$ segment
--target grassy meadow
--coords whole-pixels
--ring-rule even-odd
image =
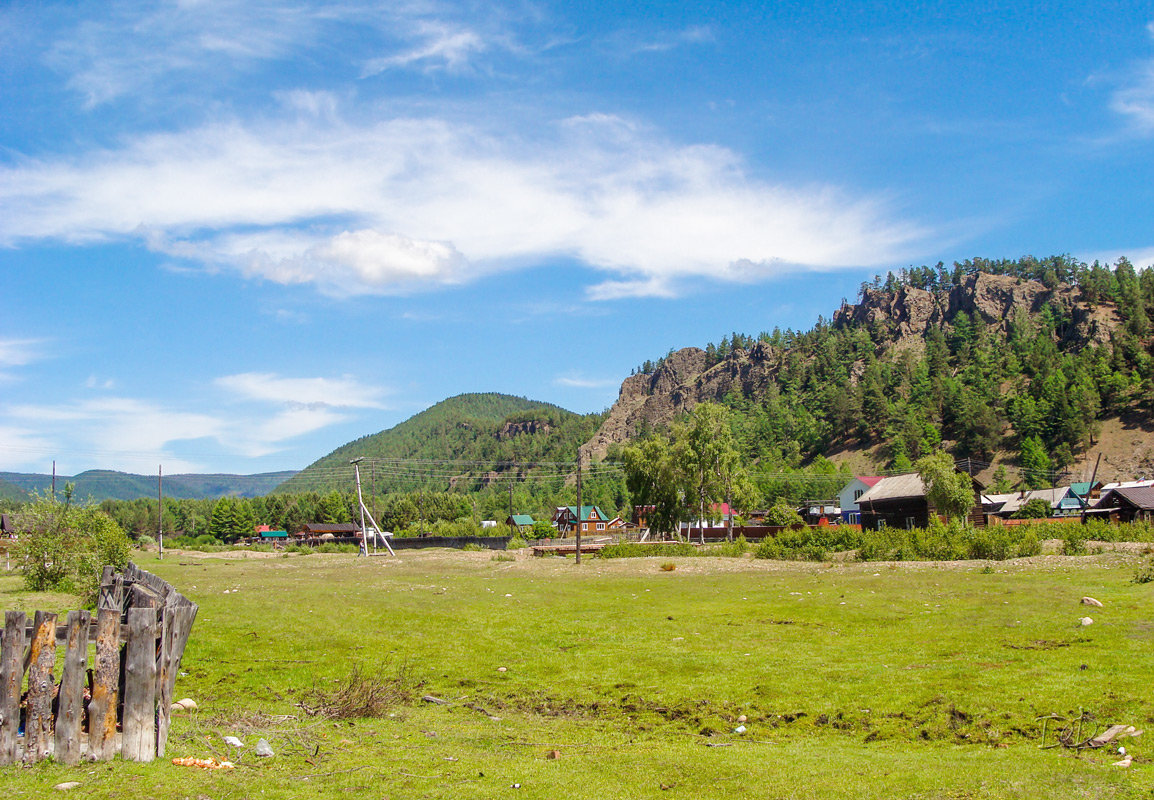
[[[1154,789],[1154,620],[1150,613],[1154,584],[1132,581],[1144,557],[1116,552],[1074,557],[1050,555],[1005,562],[809,563],[727,558],[538,559],[481,552],[404,551],[396,558],[335,554],[241,557],[236,553],[137,554],[137,561],[201,604],[175,694],[197,700],[199,712],[174,718],[166,757],[148,765],[117,761],[72,769],[50,764],[0,769],[0,780],[11,797],[45,797],[60,782],[79,781],[85,798],[726,798],[1094,798],[1151,797]],[[1121,742],[1135,758],[1129,770],[1110,765],[1120,757],[1115,750],[1040,749],[1043,715],[1080,716],[1083,739],[1117,721],[1152,730]],[[67,610],[71,597],[25,593],[15,573],[0,573],[0,607]],[[171,757],[236,756],[222,740],[232,734],[246,742],[232,772],[173,766]],[[341,719],[305,711],[331,711],[364,700],[379,702],[379,716]],[[250,750],[262,736],[277,755],[260,760]],[[1085,594],[1104,602],[1102,609],[1079,604]]]

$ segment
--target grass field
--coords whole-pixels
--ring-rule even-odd
[[[560,558],[501,560],[487,552],[408,551],[396,558],[325,555],[243,558],[232,553],[140,554],[137,559],[201,605],[175,694],[197,700],[199,713],[175,718],[166,758],[150,764],[113,763],[70,769],[50,764],[0,770],[9,797],[42,797],[63,781],[79,780],[85,798],[553,798],[736,797],[1098,798],[1154,796],[1153,732],[1121,742],[1135,757],[1130,769],[1115,768],[1116,750],[1040,749],[1041,715],[1084,716],[1085,736],[1114,722],[1154,727],[1152,583],[1133,583],[1138,555],[1046,556],[1000,563],[793,563],[734,558],[589,559],[579,566]],[[336,720],[304,713],[349,683],[355,671],[399,697],[380,717]],[[232,734],[247,743],[234,771],[209,772],[171,765],[170,757],[231,755],[221,737]],[[70,597],[25,594],[15,574],[0,576],[2,608],[69,608]],[[253,757],[250,747],[263,735],[277,753],[267,760]],[[1079,604],[1085,594],[1103,601],[1103,609]],[[449,706],[423,702],[425,694],[448,700]]]

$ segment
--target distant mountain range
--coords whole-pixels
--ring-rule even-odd
[[[163,476],[163,492],[166,497],[185,499],[208,499],[226,496],[239,497],[255,497],[271,493],[277,486],[296,475],[295,470],[251,475],[215,474],[176,474]],[[127,500],[157,496],[157,476],[133,474],[108,470],[89,470],[74,476],[56,475],[56,495],[61,496],[66,483],[73,483],[75,498],[84,500],[91,499],[98,501],[108,499]],[[43,493],[51,492],[52,476],[47,474],[0,472],[0,499],[26,500],[32,492]]]

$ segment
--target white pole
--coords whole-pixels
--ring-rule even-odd
[[[358,502],[360,509],[360,514],[362,534],[362,554],[366,556],[368,555],[367,531],[365,525],[365,509],[362,497],[359,465],[360,457],[352,462],[354,466],[355,471]],[[374,535],[374,550],[376,537]]]

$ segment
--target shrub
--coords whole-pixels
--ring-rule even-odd
[[[672,542],[649,545],[629,542],[625,542],[604,547],[597,553],[600,558],[616,558],[662,556],[666,557],[689,556],[698,556],[698,548],[691,544]]]
[[[1070,556],[1087,554],[1086,539],[1086,531],[1083,526],[1079,526],[1069,525],[1063,538],[1062,553]]]
[[[111,517],[95,508],[73,506],[47,498],[39,498],[17,516],[18,539],[15,554],[27,588],[36,591],[50,590],[74,592],[90,604],[95,602],[103,567],[109,565],[121,571],[127,565],[132,545],[121,528]]]
[[[514,536],[507,542],[506,547],[507,550],[521,549],[529,546],[526,540],[518,536]]]

